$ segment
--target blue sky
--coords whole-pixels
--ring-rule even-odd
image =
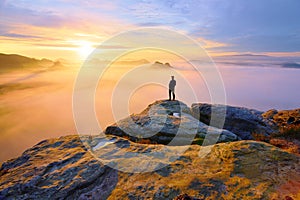
[[[26,48],[39,47],[51,47],[55,46],[71,50],[76,47],[76,41],[87,41],[93,44],[98,43],[110,36],[129,29],[140,27],[159,27],[170,28],[186,34],[197,40],[203,40],[208,50],[216,52],[245,52],[258,53],[273,52],[300,53],[300,11],[300,0],[253,0],[249,1],[243,0],[233,0],[229,1],[221,0],[144,0],[140,1],[126,0],[99,1],[95,0],[76,1],[66,0],[42,0],[38,1],[20,0],[14,1],[2,0],[0,4],[0,50],[10,52],[16,49],[25,52]]]
[[[139,25],[169,26],[179,30],[183,29],[189,35],[193,37],[202,37],[231,45],[223,49],[234,51],[291,51],[299,51],[300,47],[300,11],[300,1],[294,0],[285,1],[281,0],[264,1],[260,0],[243,1],[245,0],[218,1],[214,0],[210,1],[181,1],[170,0],[166,1],[144,1],[138,4],[133,1],[130,2],[127,11],[120,14],[130,21]],[[126,0],[121,7],[125,7],[128,2]]]

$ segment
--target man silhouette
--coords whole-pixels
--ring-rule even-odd
[[[175,99],[175,92],[176,80],[174,80],[174,76],[171,76],[172,79],[170,80],[169,85],[169,100],[173,99],[172,100],[174,101]],[[170,97],[172,96],[173,98]]]

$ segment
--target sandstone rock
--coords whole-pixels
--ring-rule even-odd
[[[184,103],[180,101],[174,100],[176,101],[162,100],[158,100],[153,103],[148,105],[148,107],[144,110],[143,110],[141,114],[146,114],[150,112],[152,113],[173,115],[173,113],[182,113],[191,114],[190,108]]]
[[[225,125],[229,130],[208,126],[210,120],[212,106],[207,104],[193,104],[192,109],[179,101],[157,101],[150,105],[141,113],[132,115],[107,128],[105,134],[94,136],[66,136],[55,139],[44,140],[26,151],[19,157],[2,163],[0,170],[0,200],[6,199],[112,199],[217,199],[300,199],[300,157],[282,150],[266,143],[251,141],[233,141],[238,139],[236,132],[240,137],[247,138],[253,132],[267,134],[275,130],[274,126],[298,125],[299,121],[299,109],[287,111],[278,111],[274,110],[264,113],[251,109],[228,106],[226,112],[225,107],[220,105],[214,106],[218,119],[221,113],[226,113]],[[204,137],[206,142],[205,146],[193,145],[186,145],[192,143],[202,144]],[[208,145],[215,142],[227,142],[213,145]]]
[[[145,140],[151,143],[175,145],[188,145],[192,143],[197,143],[202,144],[204,138],[206,138],[208,144],[219,142],[235,141],[239,138],[230,131],[213,127],[210,127],[193,117],[189,108],[183,103],[179,101],[171,101],[163,100],[161,101],[157,101],[150,105],[143,111],[139,114],[135,114],[118,122],[115,124],[106,128],[105,134],[119,136],[128,138],[132,141],[138,142],[140,141],[145,142]],[[180,117],[175,117],[173,113],[178,113]]]
[[[263,117],[267,119],[272,121],[274,123],[279,127],[283,127],[293,125],[299,125],[300,123],[300,109],[288,110],[282,110],[278,111],[274,109],[272,109],[262,114]]]
[[[291,153],[300,154],[300,109],[288,110],[282,110],[278,111],[274,109],[272,109],[262,114],[262,116],[272,123],[276,125],[278,128],[278,133],[274,134],[272,134],[268,141],[269,141],[269,143],[275,146],[282,148]]]
[[[262,114],[263,117],[267,119],[272,119],[274,115],[275,115],[279,112],[275,109],[270,109],[272,110],[269,110]]]
[[[194,198],[190,196],[187,194],[180,194],[182,195],[178,195],[174,200],[200,200],[195,198]]]
[[[194,117],[198,119],[205,124],[210,125],[211,118],[212,114],[212,109],[215,113],[214,117],[215,121],[214,125],[218,128],[223,128],[232,132],[238,136],[243,139],[253,139],[252,133],[261,134],[267,136],[276,131],[276,130],[272,124],[269,120],[262,117],[262,112],[252,109],[245,108],[241,107],[237,107],[220,105],[214,105],[203,103],[196,103],[192,105],[191,111]],[[223,124],[221,123],[225,116],[225,123]]]
[[[91,146],[83,146],[78,136],[66,136],[56,139],[45,140],[24,152],[20,157],[3,163],[0,169],[0,199],[124,199],[172,199],[181,194],[187,194],[195,199],[284,199],[288,197],[296,199],[300,196],[300,157],[283,151],[266,143],[250,141],[242,141],[217,144],[213,146],[190,145],[180,156],[176,154],[177,150],[184,148],[184,146],[149,145],[134,143],[123,138],[106,136],[94,136],[90,142]],[[113,169],[106,165],[112,162],[135,166],[148,165],[154,163],[163,165],[163,168],[143,173],[131,173]],[[158,155],[146,161],[138,160],[134,153],[143,153],[148,152]],[[205,157],[199,157],[199,152],[209,150]],[[82,136],[84,142],[87,137]],[[173,155],[178,159],[171,159]],[[101,163],[97,158],[101,158]]]
[[[106,199],[110,194],[117,183],[118,179],[116,170],[110,168],[100,163],[90,154],[82,143],[78,136],[68,136],[55,139],[45,140],[24,152],[19,158],[10,160],[2,164],[0,171],[1,175],[0,180],[0,199],[86,199],[96,195],[98,199]]]

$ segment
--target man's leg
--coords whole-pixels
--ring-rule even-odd
[[[169,102],[171,99],[171,92],[172,92],[169,88]]]
[[[175,93],[176,92],[172,91],[173,97],[173,102],[175,99]]]

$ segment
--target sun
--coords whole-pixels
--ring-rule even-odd
[[[91,54],[94,49],[93,44],[91,42],[87,41],[80,41],[76,42],[78,46],[77,51],[77,52],[81,59],[86,59],[89,55],[90,54]]]

